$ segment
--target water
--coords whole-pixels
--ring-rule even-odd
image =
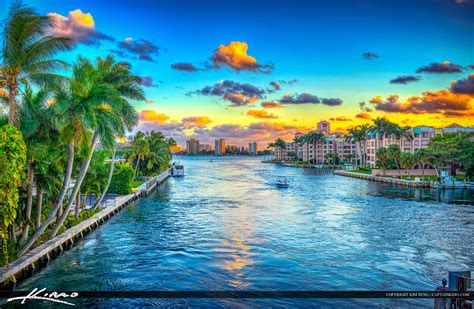
[[[181,158],[188,176],[170,179],[153,194],[128,207],[34,276],[19,284],[18,289],[30,290],[35,287],[46,287],[50,290],[374,290],[434,290],[449,270],[474,269],[474,251],[472,247],[472,233],[474,226],[474,192],[470,190],[443,191],[404,188],[333,175],[317,175],[311,170],[260,163],[261,158],[222,158]],[[146,306],[285,307],[308,307],[339,308],[350,307],[381,308],[432,307],[433,300],[380,300],[368,299],[268,300],[207,300],[203,299],[171,300],[142,299],[128,300],[96,300],[84,300],[83,305],[142,307]],[[280,190],[272,185],[278,175],[288,176],[291,187]]]

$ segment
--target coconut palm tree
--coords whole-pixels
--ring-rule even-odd
[[[402,127],[398,127],[398,131],[397,133],[400,137],[400,147],[403,152],[404,146],[404,142],[405,140],[409,140],[410,142],[414,139],[413,130],[410,126],[400,126]]]
[[[132,137],[130,139],[132,146],[129,150],[126,156],[131,164],[136,160],[135,175],[138,176],[139,172],[140,165],[140,161],[145,159],[145,156],[150,152],[150,148],[148,142],[144,133],[139,131]]]
[[[423,180],[425,177],[425,169],[426,165],[430,164],[430,158],[431,160],[429,153],[426,148],[420,148],[415,154],[415,161],[421,166],[422,170],[422,174]]]
[[[371,127],[371,131],[375,133],[375,151],[377,154],[377,150],[379,142],[383,137],[386,134],[388,125],[388,121],[384,118],[377,117],[377,118],[373,120],[373,124]]]
[[[399,144],[390,144],[387,149],[389,160],[395,164],[400,176],[401,176],[400,165],[401,151],[399,146],[397,145]]]
[[[57,134],[57,130],[54,123],[52,110],[48,104],[51,98],[51,94],[43,89],[34,94],[32,88],[27,85],[19,110],[20,127],[27,146],[28,163],[27,168],[28,181],[27,190],[27,197],[25,207],[25,222],[22,235],[19,241],[20,245],[24,243],[28,236],[32,209],[33,195],[33,191],[35,184],[34,180],[36,165],[46,158],[50,149],[49,144]]]
[[[306,134],[306,138],[305,138],[308,144],[308,147],[307,147],[309,150],[309,144],[312,144],[313,146],[313,164],[315,164],[314,160],[316,159],[316,145],[319,141],[323,141],[324,139],[324,133],[323,133],[319,131],[310,131]]]
[[[14,2],[10,9],[3,32],[3,46],[1,54],[2,62],[0,81],[0,88],[5,87],[8,92],[9,100],[9,125],[15,125],[17,121],[16,116],[17,109],[16,96],[20,90],[19,85],[21,83],[25,85],[32,83],[43,85],[53,82],[57,82],[65,78],[53,73],[66,68],[67,64],[60,60],[50,59],[59,52],[67,50],[71,47],[70,39],[53,36],[47,34],[48,29],[54,25],[53,19],[48,16],[41,16],[32,9],[23,5],[21,2]]]
[[[382,170],[383,175],[385,176],[385,171],[388,166],[390,159],[387,148],[385,147],[381,147],[377,149],[376,156],[377,164]]]

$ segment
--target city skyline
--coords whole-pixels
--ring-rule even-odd
[[[148,101],[133,103],[140,115],[140,122],[135,131],[160,131],[176,140],[182,147],[190,137],[211,145],[218,137],[239,146],[255,141],[263,145],[278,137],[289,139],[298,131],[305,132],[316,127],[317,121],[326,120],[331,122],[331,131],[343,131],[352,126],[370,122],[377,117],[385,117],[402,125],[443,127],[455,122],[465,126],[473,126],[474,64],[472,49],[473,41],[472,2],[455,0],[440,0],[397,3],[372,1],[329,3],[276,1],[270,6],[264,0],[234,4],[229,2],[157,1],[139,4],[127,0],[92,2],[74,0],[65,2],[57,0],[49,1],[29,0],[24,3],[35,7],[40,13],[52,15],[58,23],[50,32],[70,37],[75,43],[74,49],[59,56],[71,64],[79,54],[89,58],[111,54],[118,60],[129,61],[133,66],[133,72],[141,77]],[[5,19],[10,0],[0,4],[0,18]],[[238,23],[229,22],[229,11]]]

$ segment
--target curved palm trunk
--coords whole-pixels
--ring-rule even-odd
[[[15,115],[16,109],[16,99],[15,97],[16,85],[11,85],[8,87],[9,97],[9,113],[8,124],[11,125],[16,126],[16,119]]]
[[[36,215],[35,228],[38,229],[41,224],[42,205],[43,197],[43,188],[39,186],[37,186],[37,192],[36,211]]]
[[[45,221],[39,226],[34,234],[31,238],[21,249],[18,254],[18,257],[20,257],[27,252],[27,251],[34,243],[44,232],[49,225],[53,222],[59,209],[62,208],[62,203],[70,182],[72,171],[74,159],[74,140],[71,140],[68,145],[68,158],[65,175],[59,197],[53,209],[49,214]]]
[[[76,202],[75,200],[76,205],[75,212],[75,217],[78,218],[79,214],[81,198],[80,197],[81,195],[80,188],[76,196]],[[85,197],[85,202],[86,200],[86,195]]]
[[[91,143],[90,151],[86,160],[83,161],[81,168],[74,187],[70,198],[60,218],[56,225],[52,230],[50,234],[51,238],[55,236],[67,217],[74,201],[74,197],[78,194],[80,187],[89,167],[90,162],[92,158],[93,153],[95,149],[95,145],[98,137],[98,133],[94,131],[94,134]]]
[[[27,199],[25,209],[26,224],[23,227],[23,231],[19,241],[19,245],[22,245],[27,240],[28,236],[30,223],[29,221],[31,217],[32,203],[33,190],[34,184],[34,165],[33,161],[30,160],[28,163],[28,180],[29,182],[27,188]]]
[[[108,177],[107,183],[100,197],[96,202],[92,210],[95,210],[101,203],[107,192],[113,176],[114,167],[115,157],[115,146],[112,153],[112,159]]]
[[[137,158],[137,162],[135,172],[135,177],[139,176],[138,175],[139,166],[140,160],[140,154]],[[280,157],[281,159],[281,156]]]

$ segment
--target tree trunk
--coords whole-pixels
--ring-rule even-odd
[[[112,159],[108,177],[107,183],[100,197],[96,202],[92,210],[94,210],[99,207],[102,201],[106,195],[113,176],[114,167],[115,157],[115,146],[112,153]]]
[[[140,155],[138,155],[137,160],[136,168],[135,173],[135,177],[139,176],[138,175],[139,166],[140,160]],[[280,155],[280,161],[282,161],[282,155]]]
[[[9,97],[9,113],[8,124],[14,126],[16,126],[16,114],[15,116],[16,110],[16,100],[15,95],[16,89],[16,85],[11,85],[8,87]]]
[[[74,203],[74,198],[78,192],[80,187],[89,167],[90,162],[92,158],[93,153],[95,149],[95,145],[99,134],[95,131],[91,142],[90,151],[87,158],[83,162],[72,193],[70,198],[59,221],[56,225],[51,231],[50,236],[52,238],[55,236],[67,217],[70,209],[72,206],[73,201]]]
[[[81,199],[81,197],[80,188],[78,192],[76,195],[76,199],[75,204],[76,202],[75,215],[76,220],[79,216],[80,205]]]
[[[28,238],[28,237],[30,222],[32,207],[33,188],[34,186],[34,164],[32,160],[28,161],[28,173],[27,171],[28,176],[28,180],[29,182],[27,188],[27,199],[25,209],[25,215],[26,221],[24,226],[23,227],[23,231],[19,241],[19,245],[21,245],[25,243]]]
[[[422,164],[422,175],[424,181],[425,175],[425,166],[426,165]]]
[[[41,223],[42,206],[43,196],[43,191],[42,187],[38,186],[37,187],[37,191],[36,210],[36,217],[35,228],[38,229]]]
[[[18,253],[18,257],[20,257],[27,252],[27,251],[34,243],[44,232],[49,225],[53,222],[59,209],[62,208],[62,203],[70,182],[71,177],[74,158],[74,140],[71,140],[68,145],[68,158],[65,175],[59,197],[54,207],[46,219],[40,227],[36,231],[29,241],[24,245]]]

